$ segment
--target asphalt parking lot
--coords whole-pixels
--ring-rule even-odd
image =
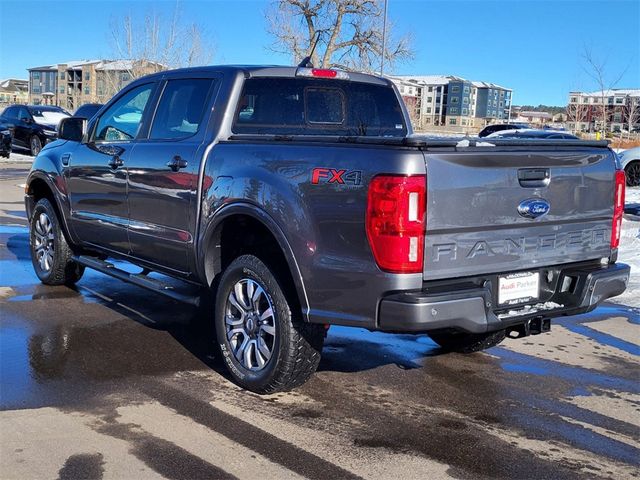
[[[572,478],[640,478],[640,299],[630,295],[588,314],[554,321],[551,333],[506,342],[481,354],[465,355],[443,353],[427,336],[391,335],[344,328],[330,328],[319,372],[297,391],[261,397],[241,390],[226,379],[222,365],[211,347],[208,322],[189,308],[97,273],[87,272],[76,288],[41,286],[31,268],[22,191],[29,164],[4,162],[0,164],[0,477],[7,479],[76,478],[463,478],[567,479]],[[630,221],[627,231],[636,232],[640,222]],[[639,242],[633,234],[626,241]]]

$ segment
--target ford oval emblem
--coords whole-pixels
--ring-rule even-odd
[[[548,213],[550,209],[550,205],[549,202],[541,198],[533,198],[522,201],[518,206],[518,213],[522,216],[528,218],[534,219],[542,216]]]

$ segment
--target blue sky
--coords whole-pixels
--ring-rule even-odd
[[[565,104],[568,91],[574,89],[593,90],[597,87],[582,70],[580,54],[586,44],[596,56],[607,61],[606,69],[613,78],[626,71],[617,88],[640,88],[640,1],[636,0],[510,0],[487,1],[439,0],[389,0],[389,16],[398,32],[408,32],[414,37],[415,59],[398,67],[396,74],[452,74],[475,80],[494,82],[514,89],[514,104]],[[0,78],[15,77],[26,79],[28,67],[73,60],[111,57],[110,21],[128,13],[141,17],[150,9],[169,13],[176,1],[129,0],[125,1],[0,0]],[[290,59],[270,51],[267,47],[272,41],[266,32],[265,11],[269,1],[230,0],[180,1],[183,21],[200,23],[214,45],[213,63],[290,63]]]

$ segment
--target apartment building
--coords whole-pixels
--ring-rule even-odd
[[[511,104],[511,90],[492,83],[471,81],[460,77],[454,76],[430,75],[432,76],[399,76],[390,78],[397,86],[412,116],[414,127],[418,129],[433,126],[471,127],[478,128],[497,121],[506,121],[509,117],[509,111]]]
[[[570,92],[567,108],[567,127],[575,131],[596,131],[601,130],[606,126],[606,131],[634,130],[640,128],[640,89],[610,89],[612,90],[598,91],[589,93],[579,92]]]
[[[86,103],[104,103],[134,78],[150,73],[163,70],[162,65],[151,62],[136,62],[129,60],[87,60],[83,61],[74,61],[37,67],[29,68],[29,89],[28,102],[34,104],[56,105],[71,111]]]
[[[9,78],[11,79],[0,80],[0,106],[6,106],[10,104],[26,104],[28,101],[28,80],[15,79]]]

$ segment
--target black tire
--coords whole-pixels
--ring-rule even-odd
[[[252,255],[242,255],[234,260],[223,273],[217,289],[215,305],[215,326],[219,347],[226,366],[233,380],[242,387],[255,393],[264,394],[290,390],[303,384],[317,369],[324,340],[324,329],[322,325],[305,323],[299,317],[298,309],[292,308],[293,303],[285,297],[281,282],[260,259]],[[270,349],[270,356],[266,356],[260,348]],[[236,308],[234,301],[244,309]],[[242,349],[246,337],[248,344]],[[266,316],[270,307],[272,315]],[[244,356],[243,352],[248,353],[248,359]],[[258,357],[262,357],[262,366]],[[258,300],[245,301],[251,298]],[[239,331],[233,334],[234,329]]]
[[[478,334],[466,334],[458,333],[436,334],[429,335],[433,340],[445,350],[462,353],[472,353],[484,350],[495,346],[502,342],[506,336],[506,330],[498,330],[500,331]]]
[[[30,252],[33,266],[36,273],[41,282],[47,285],[72,285],[79,281],[84,272],[84,267],[72,260],[73,253],[60,226],[59,220],[56,211],[48,199],[44,198],[36,203],[30,223]]]
[[[30,152],[32,156],[36,157],[41,150],[42,148],[42,142],[40,138],[36,135],[32,135],[29,142]]]
[[[636,186],[640,186],[640,160],[634,160],[625,167],[626,185],[632,187]]]

